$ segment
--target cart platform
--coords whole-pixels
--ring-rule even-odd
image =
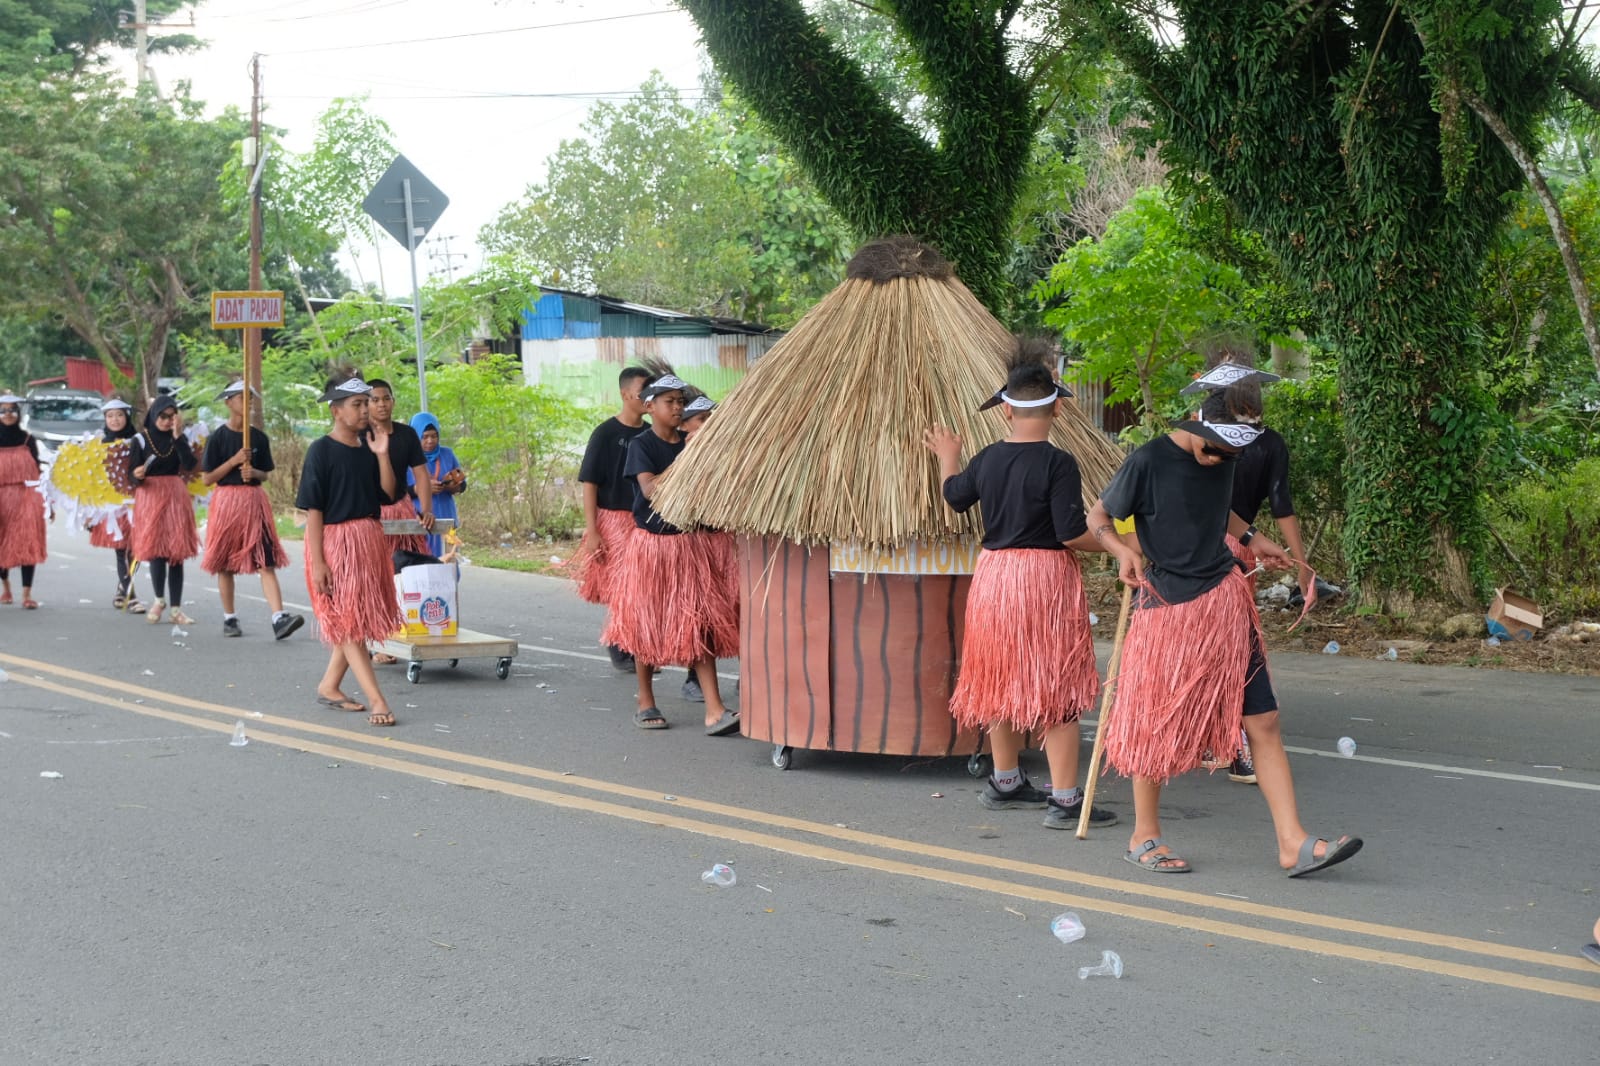
[[[499,637],[461,628],[455,636],[392,636],[381,643],[380,650],[406,663],[408,681],[419,684],[423,662],[447,661],[453,669],[461,659],[480,658],[496,658],[496,676],[503,681],[509,676],[510,663],[519,653],[519,645],[514,639]]]

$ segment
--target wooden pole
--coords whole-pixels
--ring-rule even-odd
[[[1108,664],[1106,680],[1103,690],[1094,743],[1085,783],[1085,793],[1076,833],[1077,840],[1086,838],[1104,744],[1105,729],[1112,706],[1123,646],[1129,620],[1133,587],[1125,585],[1122,599],[1113,648]]]

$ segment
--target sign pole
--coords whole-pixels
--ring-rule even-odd
[[[416,258],[416,228],[413,205],[411,180],[408,176],[402,181],[413,297],[413,311],[419,395],[419,412],[428,412],[428,403],[424,352],[423,329]]]

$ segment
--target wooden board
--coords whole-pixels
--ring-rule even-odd
[[[392,637],[382,642],[382,651],[399,659],[409,661],[435,661],[470,658],[515,658],[519,652],[519,645],[515,640],[493,636],[461,628],[455,636]]]

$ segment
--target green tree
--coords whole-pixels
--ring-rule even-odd
[[[244,124],[234,112],[210,121],[201,117],[199,105],[181,93],[163,102],[146,90],[128,96],[117,83],[96,73],[0,75],[0,259],[8,263],[8,283],[0,292],[0,314],[58,323],[81,339],[115,373],[117,363],[134,364],[139,392],[152,395],[176,329],[196,319],[204,285],[225,271],[238,225],[222,213],[218,176],[243,133]]]
[[[1286,4],[1271,0],[1174,3],[1181,44],[1163,46],[1136,13],[1143,5],[1097,0],[1092,5],[1116,53],[1139,79],[1160,117],[1172,159],[1204,174],[1264,240],[1307,299],[1316,302],[1341,354],[1339,376],[1348,454],[1344,557],[1365,601],[1402,609],[1415,595],[1476,602],[1485,530],[1478,485],[1488,417],[1477,372],[1484,355],[1473,314],[1479,271],[1520,176],[1516,164],[1461,99],[1462,74],[1434,61],[1459,56],[1463,42],[1473,58],[1470,86],[1525,144],[1551,105],[1558,64],[1548,19],[1560,9],[1555,2],[1416,0],[1408,3]]]
[[[1238,312],[1243,279],[1237,270],[1186,245],[1178,215],[1160,188],[1142,190],[1110,220],[1103,238],[1086,237],[1066,252],[1034,294],[1051,306],[1043,320],[1077,347],[1083,358],[1078,370],[1086,379],[1108,382],[1107,402],[1136,401],[1147,429],[1159,428],[1201,358],[1191,344],[1202,335],[1228,325]]]
[[[106,48],[132,48],[136,36],[125,0],[0,0],[0,43],[0,66],[15,64],[24,70],[36,58],[53,55],[67,59],[73,72],[83,71],[104,61]],[[200,40],[192,35],[164,33],[149,37],[146,50],[151,54],[188,51],[200,46]],[[189,5],[188,0],[147,0],[146,17],[154,22]]]

